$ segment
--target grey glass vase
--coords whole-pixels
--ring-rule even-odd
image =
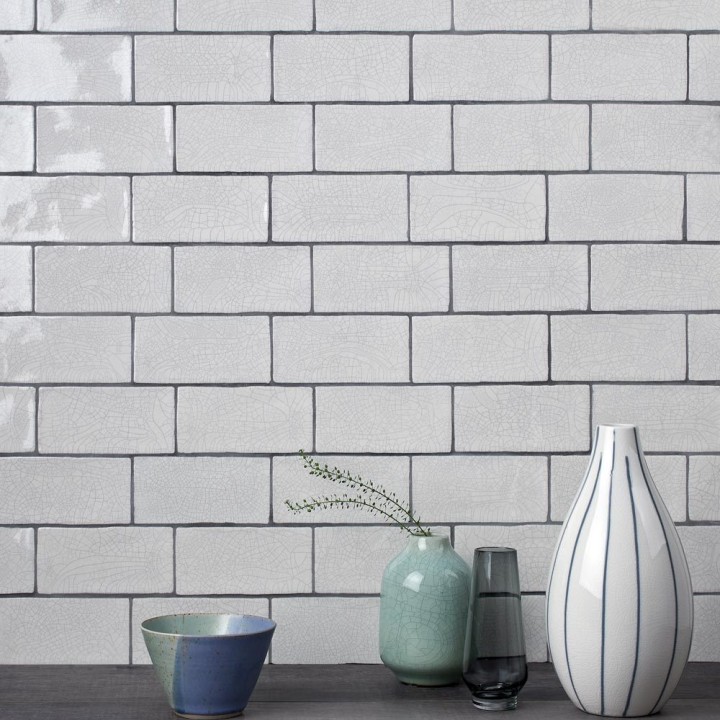
[[[527,669],[516,549],[500,547],[484,547],[475,549],[474,555],[470,601],[464,648],[463,669],[463,679],[472,693],[472,701],[476,708],[484,710],[509,710],[517,708],[517,695],[527,680]]]

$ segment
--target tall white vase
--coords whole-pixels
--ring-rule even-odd
[[[692,587],[686,559],[674,524],[650,476],[634,425],[600,425],[596,430],[588,470],[563,527],[552,562],[547,597],[547,621],[548,643],[555,669],[568,696],[577,707],[589,713],[606,716],[636,717],[658,713],[674,690],[688,659],[693,625]]]

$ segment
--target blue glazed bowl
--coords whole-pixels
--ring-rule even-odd
[[[177,715],[187,718],[230,718],[241,714],[247,704],[262,669],[276,625],[275,621],[262,617],[249,615],[205,614],[198,613],[160,616],[142,621],[141,628],[150,657],[173,710]]]

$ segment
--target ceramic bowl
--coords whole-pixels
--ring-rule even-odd
[[[249,615],[209,614],[197,613],[159,616],[142,621],[141,628],[150,657],[173,710],[177,715],[187,718],[231,718],[242,713],[257,682],[276,626],[275,622],[267,618]]]

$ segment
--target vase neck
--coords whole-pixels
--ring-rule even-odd
[[[597,425],[593,446],[593,454],[600,454],[610,456],[614,452],[619,455],[642,455],[642,450],[639,439],[637,427],[633,425]]]
[[[408,549],[416,550],[421,552],[428,551],[434,551],[443,550],[450,547],[449,537],[443,535],[417,536],[413,535],[408,540]]]

